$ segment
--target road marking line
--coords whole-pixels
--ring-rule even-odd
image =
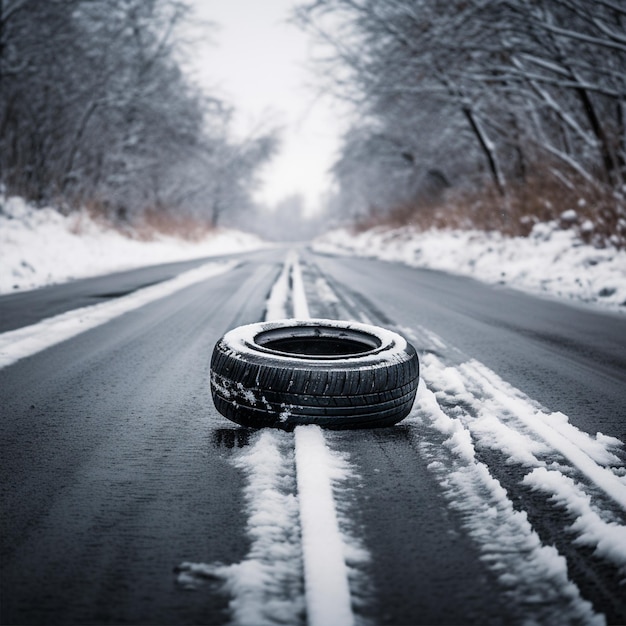
[[[352,626],[354,622],[347,568],[344,557],[344,546],[339,528],[332,490],[332,460],[321,427],[314,425],[295,427],[295,454],[301,529],[308,626]]]
[[[295,319],[309,319],[310,315],[303,282],[301,269],[297,253],[294,253],[292,261],[292,295],[293,311]]]
[[[272,287],[270,294],[266,302],[265,321],[273,320],[284,319],[288,317],[287,306],[289,299],[289,287],[290,261],[288,256],[284,263],[280,274]]]
[[[321,428],[314,426],[296,426],[294,434],[296,471],[301,526],[307,619],[309,626],[351,626],[354,622],[343,538],[338,523],[333,494],[331,475],[332,459]],[[291,295],[282,286],[271,292],[272,305],[267,307],[268,316],[282,310],[276,295],[281,294],[284,299],[282,306],[283,312],[290,295],[295,319],[310,319],[298,254],[292,250],[287,257],[283,271],[277,282],[291,270]]]
[[[237,261],[223,263],[212,262],[181,274],[172,279],[137,291],[121,298],[100,304],[79,308],[41,321],[32,325],[0,334],[0,369],[12,364],[105,323],[123,314],[170,295],[187,287],[232,270],[238,265]]]

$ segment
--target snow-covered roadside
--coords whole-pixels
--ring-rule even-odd
[[[334,230],[314,241],[314,250],[324,253],[364,256],[405,263],[412,266],[441,270],[453,273],[467,275],[486,282],[504,284],[513,288],[574,300],[594,303],[615,310],[626,312],[626,252],[611,248],[597,249],[582,242],[572,230],[561,230],[557,222],[536,225],[528,238],[507,238],[497,233],[487,233],[479,231],[431,231],[420,232],[411,227],[391,229],[381,227],[355,234],[346,229]]]
[[[35,209],[19,197],[5,198],[0,195],[0,294],[35,288],[50,284],[153,264],[245,251],[263,247],[264,243],[256,236],[236,231],[221,229],[200,241],[193,242],[162,236],[150,241],[132,239],[91,219],[86,213],[65,216],[51,208]]]

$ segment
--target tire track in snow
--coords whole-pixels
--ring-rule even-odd
[[[623,623],[626,618],[623,584],[626,579],[626,516],[620,500],[625,484],[624,450],[620,440],[599,434],[592,436],[574,427],[563,414],[549,412],[475,360],[446,356],[453,352],[434,334],[419,328],[414,330],[414,339],[422,348],[422,374],[441,409],[468,433],[478,462],[485,464],[491,474],[505,487],[516,510],[525,514],[544,543],[555,545],[566,561],[569,578],[575,582],[578,588],[611,623]]]
[[[475,360],[464,360],[435,335],[424,329],[402,329],[421,349],[423,387],[410,420],[424,440],[423,429],[434,430],[444,438],[437,447],[422,443],[420,449],[429,459],[453,506],[462,511],[467,527],[484,552],[486,562],[494,572],[507,572],[499,581],[505,592],[524,614],[542,623],[604,623],[605,616],[595,612],[581,594],[581,588],[596,600],[596,611],[606,613],[610,621],[623,621],[624,604],[620,597],[620,581],[626,578],[626,529],[620,501],[623,487],[623,464],[620,459],[621,441],[599,434],[593,437],[577,429],[561,413],[550,413]],[[559,533],[555,528],[548,537],[559,546],[543,545],[538,531],[555,524],[567,532],[567,540],[553,541]],[[452,450],[465,461],[464,476],[446,470],[444,460]],[[574,514],[573,524],[567,529],[567,518],[556,516],[556,521],[550,520],[550,508],[558,506]],[[474,472],[476,484],[489,489],[481,500],[478,492],[468,491],[467,474]],[[523,491],[541,491],[550,505],[541,507]],[[587,546],[602,563],[595,564],[579,552],[579,546]],[[558,607],[559,614],[549,612],[551,607]],[[505,478],[512,473],[517,477],[512,481]]]
[[[611,568],[612,575],[600,576],[601,594],[589,594],[600,598],[600,611],[607,611],[612,622],[624,620],[624,606],[619,587],[626,577],[626,533],[623,510],[626,471],[620,457],[621,441],[599,434],[594,438],[574,428],[563,414],[550,414],[477,361],[466,359],[426,329],[396,329],[415,343],[422,362],[422,381],[413,414],[404,422],[411,425],[416,446],[428,461],[452,507],[460,512],[466,529],[480,550],[485,563],[495,574],[505,596],[522,620],[543,624],[604,624],[606,619],[581,594],[579,587],[568,574],[568,566],[579,545],[585,546]],[[519,507],[519,489],[541,491],[557,505],[575,516],[568,537],[574,536],[576,547],[565,541],[567,560],[553,545],[545,545],[529,521],[530,515]],[[349,298],[343,288],[336,294],[324,279],[318,294],[334,302],[341,300],[348,315],[371,323],[388,324],[392,323],[360,294],[351,291]],[[509,468],[516,463],[532,469],[522,473],[510,496],[498,481],[502,466]],[[485,449],[499,451],[501,467],[493,467],[483,462]],[[578,562],[586,558],[576,554]]]
[[[429,468],[437,478],[451,507],[460,513],[465,528],[478,547],[484,564],[495,574],[498,583],[513,610],[524,621],[539,624],[604,624],[604,618],[594,612],[591,604],[582,599],[576,585],[569,580],[566,560],[551,546],[545,546],[528,521],[526,514],[515,509],[507,492],[492,475],[489,467],[477,459],[470,433],[459,421],[446,415],[439,405],[434,393],[425,386],[420,391],[418,406],[412,417],[414,439],[421,453],[429,461]]]

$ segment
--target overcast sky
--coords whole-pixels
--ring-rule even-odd
[[[212,45],[198,46],[194,55],[199,79],[208,86],[215,86],[238,110],[236,127],[240,133],[248,133],[268,118],[284,126],[282,151],[265,170],[264,184],[256,198],[270,206],[291,194],[300,193],[305,196],[309,209],[314,210],[319,203],[319,196],[327,190],[330,180],[326,170],[331,166],[338,143],[339,126],[337,110],[328,97],[317,97],[312,85],[314,81],[306,67],[311,45],[309,37],[295,26],[287,23],[295,0],[192,0],[199,17],[216,23],[218,27],[213,32]]]

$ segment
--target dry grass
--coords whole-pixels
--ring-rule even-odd
[[[101,224],[104,228],[110,228],[132,239],[143,241],[150,241],[162,235],[174,237],[193,242],[199,241],[215,230],[207,221],[187,215],[168,212],[151,208],[144,210],[140,215],[130,216],[114,212],[94,200],[83,205],[83,211],[75,213],[75,219],[72,231],[77,234],[83,231],[86,218]]]
[[[555,178],[539,173],[530,178],[523,184],[510,186],[506,199],[491,187],[472,192],[449,191],[444,200],[440,204],[407,203],[394,207],[388,211],[372,211],[369,217],[361,221],[356,228],[362,230],[381,225],[396,227],[410,225],[422,231],[430,229],[448,229],[497,231],[509,236],[528,236],[536,224],[555,221],[564,229],[575,229],[582,240],[599,248],[610,246],[620,249],[626,249],[626,202],[609,190],[601,190],[581,181],[570,187]]]
[[[146,239],[151,239],[158,235],[167,235],[172,236],[193,242],[199,241],[215,230],[206,220],[202,220],[189,215],[180,215],[149,209],[142,214],[136,225],[136,229],[140,237]]]

